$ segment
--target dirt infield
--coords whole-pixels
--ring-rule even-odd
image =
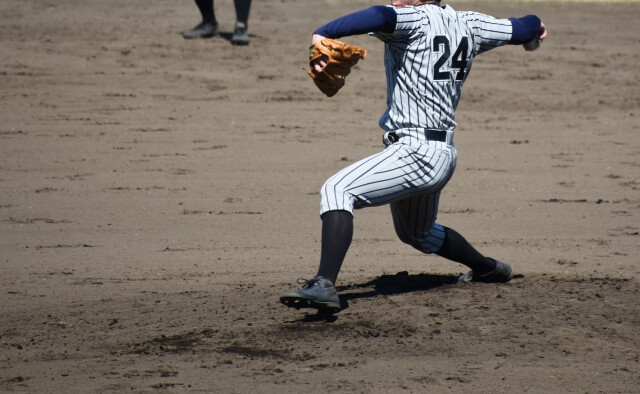
[[[348,40],[370,51],[335,98],[325,99],[302,70],[312,29],[333,18],[374,4],[369,1],[316,1],[271,1],[254,1],[250,22],[251,46],[234,48],[228,41],[234,18],[232,1],[216,1],[223,37],[186,42],[178,33],[199,21],[192,1],[3,1],[0,5],[0,392],[49,393],[173,392],[232,393],[638,393],[640,385],[640,81],[639,64],[640,4],[451,2],[455,9],[472,9],[502,17],[538,13],[549,27],[549,38],[538,52],[526,53],[519,47],[502,48],[477,58],[459,107],[455,142],[459,153],[457,172],[442,195],[439,221],[460,231],[485,254],[511,262],[517,275],[508,285],[454,284],[464,267],[411,249],[396,239],[387,207],[357,211],[354,240],[338,282],[345,309],[332,317],[285,308],[277,296],[296,287],[296,279],[315,275],[319,254],[320,222],[318,217],[320,185],[337,170],[381,148],[381,133],[376,122],[386,104],[381,42],[363,35]]]

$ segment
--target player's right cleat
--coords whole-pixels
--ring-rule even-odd
[[[329,280],[321,276],[317,276],[310,280],[299,279],[298,283],[304,284],[303,289],[285,294],[280,297],[280,302],[289,307],[298,309],[303,308],[315,308],[321,311],[328,312],[337,312],[341,309],[340,305],[340,301],[333,283]]]
[[[190,30],[186,31],[182,33],[183,38],[188,39],[208,38],[215,36],[219,34],[218,27],[217,23],[209,22],[203,22]]]
[[[480,275],[475,276],[473,270],[465,274],[461,275],[458,279],[458,283],[478,282],[489,283],[505,283],[511,280],[513,276],[513,271],[510,265],[494,259],[493,259],[496,263],[496,267],[491,271],[487,273]]]

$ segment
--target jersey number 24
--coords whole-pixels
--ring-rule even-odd
[[[438,35],[433,38],[433,44],[434,52],[441,54],[434,65],[433,75],[435,81],[439,81],[450,80],[452,70],[457,69],[455,80],[460,81],[464,80],[467,65],[468,61],[467,57],[468,47],[468,37],[463,37],[460,42],[451,59],[451,63],[450,70],[443,70],[443,66],[446,64],[450,57],[450,45],[449,40],[446,36]]]

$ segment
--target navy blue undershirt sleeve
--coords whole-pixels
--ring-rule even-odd
[[[355,35],[365,34],[371,32],[380,32],[391,33],[395,30],[397,19],[397,14],[391,8],[384,6],[374,6],[363,10],[355,12],[334,20],[317,29],[314,33],[329,38],[338,38]]]
[[[541,23],[540,18],[534,15],[528,15],[521,18],[508,18],[512,23],[513,30],[510,44],[524,44],[529,42],[536,38],[540,29]]]

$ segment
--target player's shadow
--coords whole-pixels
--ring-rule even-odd
[[[343,286],[338,286],[337,289],[340,293],[341,306],[341,310],[349,308],[349,301],[355,299],[375,297],[381,295],[390,295],[407,293],[417,291],[427,291],[441,286],[458,284],[460,275],[418,274],[410,275],[405,270],[392,275],[382,275],[368,282]],[[513,276],[513,280],[520,279],[525,276],[518,274]],[[357,291],[359,289],[369,289],[371,290]]]
[[[368,282],[357,284],[338,287],[337,290],[341,293],[340,297],[343,310],[349,308],[349,300],[374,297],[381,295],[389,295],[400,294],[418,291],[426,291],[446,285],[456,284],[458,280],[459,275],[450,275],[428,274],[423,273],[410,275],[405,270],[392,275],[382,275]],[[356,291],[359,289],[368,289],[370,290]]]
[[[427,291],[442,286],[456,284],[460,275],[418,274],[410,275],[406,270],[392,275],[383,275],[365,283],[351,284],[343,286],[337,286],[341,304],[341,312],[349,307],[349,301],[357,299],[376,297],[382,295],[389,295],[400,294],[418,291]],[[324,321],[329,322],[333,322],[338,319],[334,314],[318,311],[318,313],[313,315],[306,315],[302,321],[309,322]]]
[[[349,301],[357,299],[376,297],[382,295],[393,295],[419,291],[426,291],[446,285],[453,285],[458,283],[459,275],[450,275],[428,274],[423,273],[410,275],[405,270],[392,275],[383,275],[365,283],[353,284],[342,286],[337,286],[341,305],[339,313],[349,307]],[[337,320],[337,316],[332,313],[318,311],[317,314],[308,314],[301,320],[305,322],[315,322],[319,321],[334,322]],[[513,279],[521,279],[524,275],[514,275]]]

